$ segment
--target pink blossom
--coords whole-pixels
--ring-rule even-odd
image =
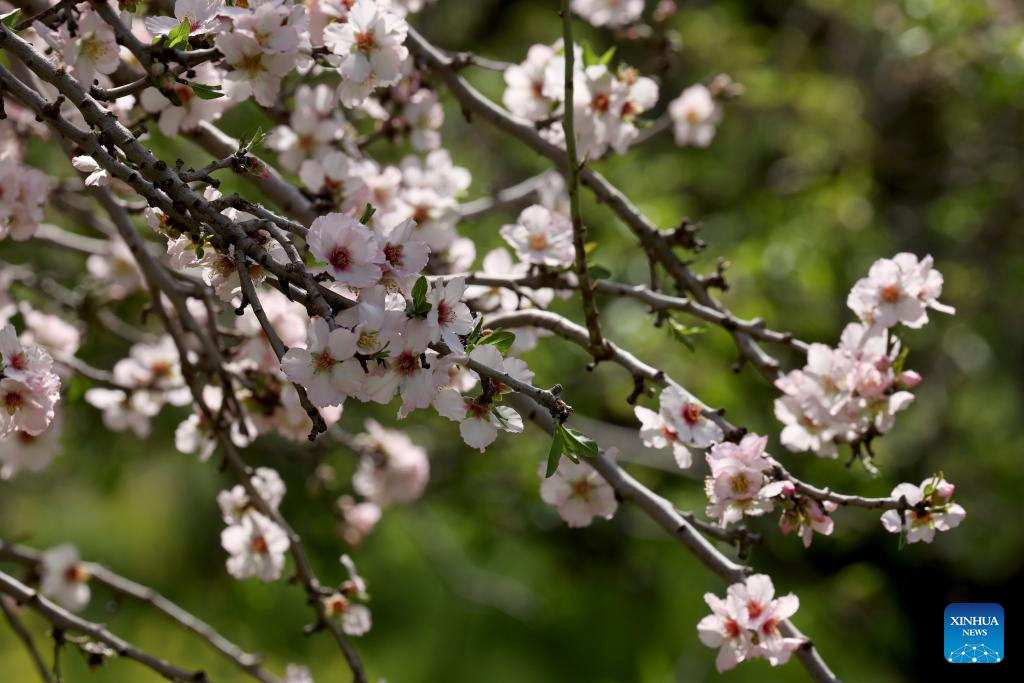
[[[305,387],[313,404],[319,406],[336,405],[343,402],[347,396],[357,394],[363,381],[363,370],[357,361],[351,360],[356,351],[357,337],[353,332],[344,328],[329,329],[328,323],[323,318],[315,318],[310,325],[307,348],[290,348],[282,358],[280,368],[289,379]]]
[[[923,542],[931,543],[937,531],[945,531],[958,527],[966,515],[966,511],[962,506],[951,501],[956,487],[940,476],[934,476],[923,480],[920,486],[904,483],[898,485],[891,491],[891,498],[898,500],[904,498],[910,507],[903,511],[895,510],[888,510],[882,515],[881,520],[884,528],[891,533],[904,533],[907,543]]]
[[[609,519],[614,515],[618,506],[614,490],[595,470],[585,463],[574,463],[566,459],[562,459],[555,473],[550,477],[545,478],[546,470],[546,463],[541,463],[538,472],[542,480],[540,490],[542,500],[557,509],[559,514],[569,527],[575,528],[586,527],[590,525],[594,517]],[[618,452],[611,448],[606,454],[613,459]]]
[[[683,146],[707,147],[711,142],[715,134],[716,128],[721,119],[721,109],[705,85],[697,84],[684,90],[680,96],[669,104],[669,114],[672,120],[676,144]]]
[[[385,428],[375,421],[366,420],[366,433],[358,437],[358,443],[363,453],[352,481],[354,490],[380,507],[385,507],[398,503],[409,503],[421,497],[429,479],[429,461],[425,450],[414,443],[403,432]]]
[[[321,269],[334,277],[336,281],[355,287],[369,287],[380,279],[387,258],[376,234],[358,221],[344,214],[331,213],[315,219],[310,227],[307,239],[310,251],[317,260],[325,263]]]
[[[285,554],[291,546],[288,537],[282,528],[266,517],[258,512],[250,511],[243,516],[239,523],[228,526],[221,533],[221,545],[229,554],[227,565],[228,572],[237,579],[243,579],[255,576],[266,582],[279,579],[285,565]]]
[[[721,427],[709,419],[703,412],[708,409],[693,396],[677,385],[673,384],[663,390],[660,396],[660,415],[670,430],[676,434],[681,443],[697,448],[705,448],[716,442],[721,441],[724,435]]]
[[[525,262],[556,267],[570,265],[574,262],[575,252],[572,240],[572,225],[568,218],[539,205],[533,205],[523,210],[516,223],[505,225],[501,230],[501,235],[516,251],[519,258]]]

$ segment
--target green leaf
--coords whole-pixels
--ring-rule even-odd
[[[426,299],[428,288],[428,284],[425,277],[421,276],[416,282],[412,290],[412,300],[408,303],[406,312],[408,317],[415,318],[424,318],[432,308],[432,304],[428,303]]]
[[[604,267],[599,265],[589,266],[588,271],[591,281],[594,281],[602,279],[609,279],[612,275],[611,271]]]
[[[706,328],[701,326],[691,326],[685,325],[671,318],[667,320],[668,325],[667,329],[669,336],[685,345],[691,351],[695,351],[695,346],[692,337],[706,333]]]
[[[359,220],[359,222],[366,225],[375,213],[376,209],[370,204],[368,202]]]
[[[598,60],[598,64],[603,65],[608,65],[614,57],[617,47],[613,45],[612,47],[611,47],[602,54]]]
[[[594,241],[591,241],[584,244],[584,250],[585,254],[589,255],[596,250],[598,246],[598,242]]]
[[[475,327],[468,336],[466,342],[466,348],[469,352],[480,340],[483,322],[483,318],[481,315],[477,320]]]
[[[893,364],[893,371],[896,376],[900,375],[903,371],[907,358],[909,355],[910,350],[907,345],[903,345],[898,356]]]
[[[223,97],[222,86],[218,85],[207,85],[195,82],[189,82],[187,85],[197,97],[206,100],[211,100]]]
[[[13,31],[18,22],[22,11],[19,7],[9,12],[0,16],[0,22]]]
[[[586,435],[576,430],[562,425],[563,437],[563,441],[568,451],[575,455],[582,457],[595,457],[598,453],[598,446],[596,442]]]
[[[478,340],[478,345],[490,344],[496,346],[502,354],[506,354],[514,343],[516,338],[515,334],[509,331],[500,329],[493,331]]]
[[[167,34],[167,47],[174,49],[188,49],[189,37],[190,36],[191,24],[188,18],[184,19]]]
[[[557,471],[563,450],[563,445],[561,425],[556,425],[553,434],[552,442],[549,450],[545,477],[549,478]]]
[[[428,284],[425,276],[420,276],[415,283],[412,292],[412,297],[414,305],[418,305],[426,301],[426,297]]]

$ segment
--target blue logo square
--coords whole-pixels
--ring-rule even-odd
[[[1004,611],[1001,605],[994,603],[952,603],[947,606],[944,613],[944,658],[947,663],[1000,663],[1005,656],[1004,645]]]

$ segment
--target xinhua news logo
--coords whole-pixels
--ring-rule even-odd
[[[947,606],[944,613],[944,659],[949,663],[1000,663],[1004,658],[1004,609],[997,603],[954,603]]]

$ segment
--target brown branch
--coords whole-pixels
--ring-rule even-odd
[[[56,629],[80,633],[111,648],[119,655],[136,661],[172,681],[207,681],[206,675],[202,670],[195,671],[186,669],[173,664],[140,649],[106,629],[104,626],[86,620],[71,613],[42,596],[38,592],[23,584],[0,570],[0,593],[6,594],[35,612],[52,624]]]
[[[16,635],[23,643],[26,650],[38,672],[41,679],[44,683],[52,683],[52,678],[46,665],[34,643],[32,636],[5,598],[0,597],[0,609],[4,614],[9,624]]]
[[[259,656],[247,653],[219,633],[215,629],[153,589],[126,578],[101,565],[94,563],[85,563],[91,581],[104,586],[117,593],[147,604],[190,632],[194,633],[252,677],[265,683],[279,683],[279,679],[261,668]],[[33,570],[39,566],[42,554],[34,549],[9,543],[0,538],[0,559],[16,562]]]

